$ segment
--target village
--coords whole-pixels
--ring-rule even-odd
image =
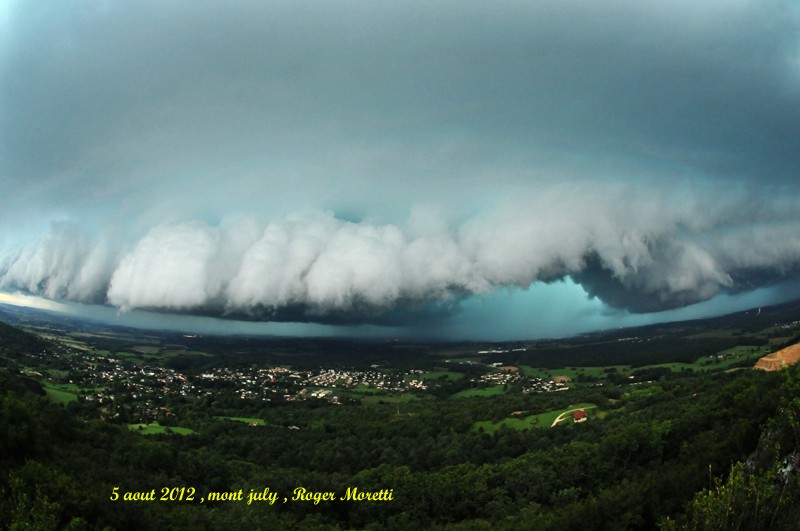
[[[401,395],[407,393],[425,393],[443,385],[443,381],[426,378],[426,372],[420,369],[392,370],[375,367],[365,370],[339,368],[295,369],[281,366],[267,367],[215,367],[189,374],[150,361],[146,362],[61,345],[38,354],[39,361],[60,370],[48,370],[44,374],[30,369],[27,374],[41,380],[48,391],[66,396],[65,403],[75,401],[85,411],[95,410],[101,417],[119,419],[126,422],[150,422],[164,418],[175,404],[199,402],[210,405],[221,399],[272,402],[319,400],[335,405],[359,402],[359,396],[376,395]],[[568,379],[558,378],[549,379],[526,376],[515,367],[496,363],[484,366],[486,372],[467,379],[469,387],[513,386],[524,394],[568,390]]]

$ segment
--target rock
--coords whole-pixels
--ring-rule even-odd
[[[753,368],[768,371],[776,371],[793,364],[800,362],[800,343],[799,343],[768,355],[758,360]]]

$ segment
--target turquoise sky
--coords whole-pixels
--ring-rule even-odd
[[[401,334],[410,336],[518,338],[567,335],[585,330],[721,313],[727,308],[778,302],[797,294],[800,260],[800,5],[782,0],[645,3],[627,0],[616,2],[250,2],[224,6],[216,2],[112,2],[48,3],[14,0],[0,7],[0,290],[69,303],[89,314],[98,306],[130,319],[146,309],[179,326],[199,316],[221,319],[203,324],[223,331],[255,326],[236,323],[242,319],[293,334]]]

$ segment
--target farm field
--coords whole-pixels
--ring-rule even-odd
[[[500,395],[504,394],[507,390],[503,385],[496,385],[487,387],[463,390],[451,395],[451,398],[458,399],[458,398],[481,397],[487,397]]]
[[[561,416],[568,412],[579,409],[593,409],[597,407],[595,404],[586,402],[571,405],[565,408],[562,408],[537,414],[523,416],[519,415],[513,415],[499,421],[478,421],[473,424],[473,430],[491,434],[503,427],[518,430],[523,430],[535,428],[551,428],[556,420]],[[565,415],[564,420],[558,423],[561,424],[566,420],[572,419],[570,415]]]
[[[645,365],[637,367],[630,365],[620,365],[576,367],[570,366],[562,368],[542,368],[529,365],[519,365],[523,372],[527,376],[549,379],[557,376],[565,376],[576,382],[583,378],[590,379],[603,379],[614,373],[623,376],[629,376],[636,372],[651,369],[666,368],[673,372],[690,371],[703,372],[726,369],[744,364],[753,363],[771,351],[769,346],[752,347],[748,346],[736,346],[727,349],[721,350],[711,355],[705,355],[698,358],[692,363],[680,362],[669,362]]]
[[[44,388],[49,398],[59,404],[67,404],[77,400],[77,394],[73,392],[67,391],[54,385],[44,384]]]
[[[604,367],[568,367],[557,369],[548,369],[535,367],[528,365],[521,365],[520,368],[526,376],[536,377],[546,379],[552,378],[556,376],[566,376],[575,381],[580,376],[584,376],[596,378],[600,378],[606,375],[609,370],[616,370],[620,372],[630,371],[631,365],[623,365]]]
[[[703,330],[697,323],[673,338],[660,331],[639,342],[594,336],[528,344],[462,345],[459,360],[469,351],[492,351],[472,363],[444,362],[435,344],[427,346],[335,341],[184,337],[165,333],[160,344],[133,333],[101,336],[102,345],[83,335],[86,347],[78,351],[29,339],[30,352],[13,345],[14,335],[0,355],[17,372],[7,371],[6,411],[25,413],[3,417],[22,438],[11,449],[16,461],[6,477],[24,480],[27,493],[44,484],[62,528],[77,515],[98,528],[152,528],[140,509],[106,505],[99,520],[92,499],[118,485],[132,490],[166,486],[165,478],[206,492],[264,488],[290,494],[300,484],[322,491],[339,491],[353,484],[373,491],[394,490],[396,504],[287,504],[279,513],[264,505],[179,506],[149,505],[167,529],[177,518],[199,522],[198,528],[223,529],[241,524],[282,529],[442,528],[575,529],[591,528],[601,510],[615,530],[631,528],[632,518],[651,530],[667,518],[677,519],[710,484],[728,485],[728,473],[759,450],[766,426],[781,428],[786,400],[797,396],[797,380],[777,372],[738,370],[779,345],[742,336],[740,345],[681,341],[685,334]],[[797,450],[792,431],[785,431],[778,462]],[[556,387],[535,378],[572,377],[572,382]],[[410,375],[429,384],[415,389],[400,380]],[[575,424],[571,411],[585,409],[589,421]],[[316,379],[332,372],[350,373],[351,379]],[[53,445],[57,452],[27,442],[33,437]],[[64,484],[77,485],[68,497],[59,495]],[[95,394],[89,390],[103,380],[109,383]],[[763,466],[767,477],[776,466],[771,460]],[[89,509],[75,514],[76,500]],[[660,350],[642,351],[660,341]],[[366,384],[349,389],[348,380]],[[758,500],[769,500],[770,492],[763,491]],[[418,510],[436,506],[437,514]],[[784,498],[796,504],[794,492]]]
[[[170,427],[164,426],[157,422],[147,423],[148,424],[141,423],[128,425],[129,429],[143,435],[161,435],[165,434],[188,435],[195,433],[194,431],[188,428],[173,426]]]
[[[252,425],[257,425],[262,426],[266,425],[266,421],[262,418],[248,417],[221,416],[220,416],[215,416],[215,418],[225,420],[230,420],[244,423]]]
[[[418,396],[411,393],[405,393],[401,394],[379,395],[371,395],[359,397],[362,405],[371,406],[376,406],[386,404],[403,404],[420,400]]]
[[[349,389],[347,391],[356,395],[363,395],[365,394],[367,395],[382,394],[386,392],[378,388],[368,386],[362,384]]]
[[[65,404],[77,400],[79,394],[101,390],[104,388],[82,388],[74,384],[68,383],[60,383],[44,382],[43,386],[48,396],[57,403]]]
[[[436,370],[432,371],[429,371],[418,374],[404,376],[406,381],[417,380],[425,381],[442,380],[460,380],[465,376],[463,373],[444,370]]]

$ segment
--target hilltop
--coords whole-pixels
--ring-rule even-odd
[[[800,362],[800,344],[795,344],[763,357],[758,360],[754,368],[767,371],[777,371]]]
[[[799,508],[794,469],[785,465],[780,491],[756,482],[797,453],[792,425],[784,425],[798,394],[796,368],[775,372],[730,369],[752,367],[756,360],[796,342],[800,327],[797,303],[712,319],[590,334],[574,338],[503,343],[442,343],[330,340],[313,338],[204,337],[167,331],[136,331],[32,311],[2,310],[29,332],[0,324],[0,430],[15,436],[0,441],[0,494],[0,513],[15,527],[108,529],[173,528],[190,520],[196,528],[253,527],[355,529],[461,528],[540,529],[605,527],[639,529],[673,526],[718,516],[713,505],[723,493],[742,500],[741,518],[756,518],[768,511],[771,522],[793,522],[792,503]],[[284,504],[198,503],[200,497],[225,493],[231,499],[266,489],[288,499]],[[113,492],[142,495],[169,487],[166,495],[187,496],[190,488],[195,498],[161,503],[113,503]],[[368,504],[330,499],[329,492],[342,494],[355,487],[366,493],[392,492],[392,501]],[[328,499],[315,505],[293,497],[301,487]],[[588,412],[585,422],[576,422],[569,412],[577,409]],[[742,469],[730,464],[747,462],[747,480],[741,479]]]

